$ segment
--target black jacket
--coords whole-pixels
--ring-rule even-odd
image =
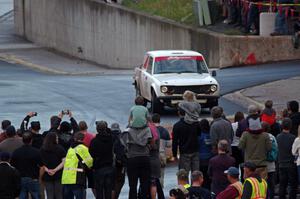
[[[290,116],[291,121],[292,119],[292,124],[291,133],[296,136],[298,136],[298,127],[300,124],[300,112],[296,112],[298,113],[292,113]]]
[[[21,183],[20,176],[17,170],[9,165],[8,163],[4,162],[2,163],[0,163],[0,198],[3,199],[14,199],[19,196],[21,187]]]
[[[90,146],[89,151],[94,160],[93,167],[94,169],[98,169],[106,167],[112,167],[113,165],[113,155],[114,157],[113,150],[113,138],[111,133],[109,129],[106,131],[108,132],[98,133],[96,136],[91,142]]]
[[[32,142],[32,146],[35,148],[40,149],[43,143],[43,139],[44,137],[43,135],[31,132],[33,136]],[[20,126],[20,128],[22,135],[25,131],[29,130],[28,127],[29,122],[30,118],[31,117],[27,115],[23,120]]]
[[[185,122],[183,118],[175,124],[173,128],[173,139],[172,146],[173,156],[176,157],[177,155],[177,149],[179,145],[179,148],[180,154],[189,154],[193,153],[198,152],[198,135],[199,137],[201,131],[198,123],[189,124]]]

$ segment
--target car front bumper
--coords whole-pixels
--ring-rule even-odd
[[[211,107],[217,105],[218,105],[218,99],[221,97],[218,95],[213,95],[209,96],[205,95],[199,95],[196,97],[198,104],[199,102],[202,106],[203,107]],[[169,106],[176,106],[183,100],[182,96],[160,96],[156,98],[162,103]]]

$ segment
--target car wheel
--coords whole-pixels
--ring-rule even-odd
[[[214,101],[214,102],[210,104],[209,109],[211,110],[213,107],[218,106],[218,100]]]
[[[155,92],[152,92],[151,108],[151,112],[153,113],[157,113],[160,114],[163,108],[163,104],[161,103],[160,102],[157,98]]]

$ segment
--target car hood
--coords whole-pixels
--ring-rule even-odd
[[[158,74],[153,76],[162,84],[160,85],[171,85],[176,86],[195,85],[204,84],[202,85],[209,84],[218,84],[216,80],[207,73],[200,74],[194,73],[183,73],[181,74],[174,73],[170,74]]]

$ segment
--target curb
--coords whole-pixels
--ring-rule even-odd
[[[243,94],[243,93],[247,88],[235,92],[224,95],[223,97],[240,105],[246,108],[251,104],[253,104],[262,109],[264,106],[264,104],[258,101],[254,100],[254,99]],[[258,84],[257,86],[259,86]],[[251,88],[250,86],[249,88]]]
[[[104,71],[98,71],[78,72],[68,72],[50,68],[46,66],[41,65],[32,63],[25,60],[17,57],[17,56],[10,54],[0,53],[0,60],[2,60],[11,63],[19,64],[27,67],[36,71],[42,72],[43,73],[55,75],[74,76],[87,76],[106,75],[121,75],[111,70],[112,71],[107,70],[109,71],[102,70]]]
[[[2,19],[6,18],[5,17],[9,15],[14,12],[14,9],[13,9],[9,11],[0,16],[0,22],[1,22],[6,21]],[[3,21],[2,21],[2,20],[3,20]]]
[[[66,75],[69,74],[63,71],[59,71],[54,69],[50,69],[46,67],[40,65],[34,64],[18,58],[16,56],[8,54],[2,54],[4,53],[0,54],[0,59],[1,59],[8,62],[12,62],[18,64],[23,65],[32,69],[40,71],[46,73],[51,74],[62,75]]]

